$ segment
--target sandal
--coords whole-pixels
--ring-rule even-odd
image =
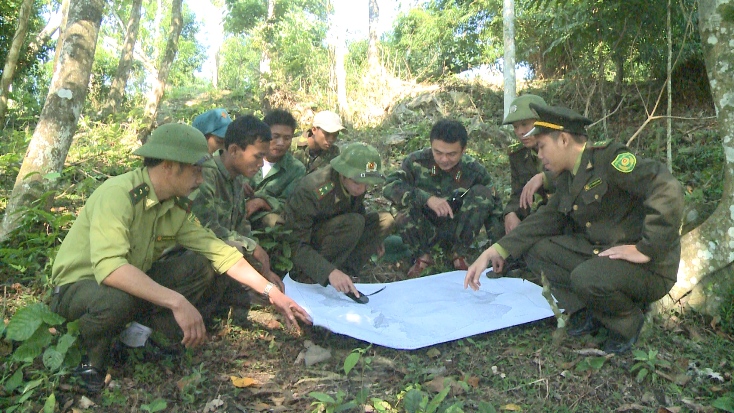
[[[434,260],[432,258],[429,254],[424,254],[423,256],[416,258],[414,263],[412,267],[408,270],[407,275],[408,279],[418,278],[425,269],[434,264]]]
[[[456,255],[455,255],[452,261],[455,270],[467,271],[469,267],[464,257]]]

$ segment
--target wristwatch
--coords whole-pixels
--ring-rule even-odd
[[[275,285],[274,283],[270,282],[269,282],[264,289],[262,293],[263,297],[267,299],[269,298],[270,292],[273,288]]]

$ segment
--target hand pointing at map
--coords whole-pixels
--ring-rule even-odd
[[[465,277],[464,288],[470,287],[475,291],[477,291],[481,285],[479,280],[483,272],[487,269],[490,261],[495,272],[501,272],[504,264],[504,260],[498,252],[494,248],[490,247],[481,254],[477,259],[469,268]]]

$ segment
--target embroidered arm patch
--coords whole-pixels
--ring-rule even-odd
[[[617,155],[615,159],[611,163],[614,168],[623,173],[627,173],[632,172],[636,164],[636,157],[632,153],[626,152]]]

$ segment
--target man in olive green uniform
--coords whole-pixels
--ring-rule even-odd
[[[306,174],[309,174],[317,169],[327,165],[339,154],[339,147],[335,145],[340,132],[346,130],[342,123],[338,114],[330,111],[321,111],[314,116],[313,125],[297,142],[297,148],[294,154],[295,158],[302,162],[306,169]]]
[[[535,135],[528,135],[538,117],[536,113],[529,107],[530,103],[546,106],[545,102],[541,97],[530,94],[526,94],[515,99],[511,105],[508,114],[503,121],[503,125],[511,124],[519,142],[508,147],[508,154],[511,171],[511,193],[510,198],[503,212],[505,233],[509,233],[524,219],[531,213],[530,207],[520,200],[523,190],[530,180],[540,174],[541,178],[546,176],[546,185],[538,189],[537,193],[541,199],[539,203],[541,205],[546,203],[550,192],[547,175],[543,174],[543,166],[537,155],[536,140]]]
[[[262,170],[249,179],[249,198],[247,202],[247,215],[254,228],[273,227],[284,223],[281,215],[283,206],[288,197],[292,194],[298,181],[305,175],[305,166],[298,160],[294,158],[291,152],[291,144],[297,124],[295,118],[288,111],[276,109],[266,115],[262,122],[269,125],[272,137]]]
[[[213,153],[224,148],[224,138],[228,125],[233,121],[225,109],[219,108],[209,110],[195,117],[192,126],[196,128],[203,133],[206,138],[209,153]]]
[[[505,258],[526,255],[527,266],[535,275],[545,274],[561,307],[571,314],[568,335],[575,336],[595,332],[603,324],[610,332],[603,350],[609,353],[626,353],[634,345],[644,322],[643,308],[664,296],[675,283],[680,259],[680,228],[683,205],[683,192],[680,184],[661,163],[636,157],[623,145],[607,141],[592,143],[587,142],[585,126],[591,124],[590,120],[567,108],[530,105],[540,116],[531,133],[537,135],[539,157],[549,171],[557,173],[556,191],[547,204],[521,222],[514,230],[484,252],[470,268],[464,284],[478,290],[480,274],[490,265],[501,271]]]
[[[486,221],[495,222],[499,220],[501,204],[493,188],[490,175],[482,165],[465,153],[468,137],[467,131],[461,123],[451,120],[440,120],[433,127],[430,134],[431,147],[409,154],[397,171],[389,175],[383,193],[401,212],[397,221],[403,241],[410,246],[414,254],[415,262],[408,272],[408,277],[415,278],[433,262],[430,253],[432,246],[439,244],[453,254],[453,264],[456,269],[466,270],[465,254]],[[449,204],[451,198],[457,199],[459,203]]]
[[[249,262],[267,279],[284,291],[284,286],[279,277],[270,270],[269,254],[251,238],[250,224],[246,217],[245,192],[245,179],[253,176],[259,172],[270,143],[270,128],[264,123],[251,114],[238,118],[228,126],[224,142],[225,148],[216,152],[213,158],[216,168],[207,168],[203,173],[204,181],[192,195],[192,211],[203,226],[209,228],[221,239],[238,248]],[[225,282],[218,284],[216,291],[212,292],[218,303],[217,307],[207,306],[206,313],[221,315],[233,307],[233,319],[240,323],[246,320],[250,304],[248,291],[229,278],[224,278]]]
[[[202,166],[212,167],[205,138],[199,131],[187,125],[167,124],[156,129],[147,142],[133,153],[145,157],[143,167],[107,180],[90,197],[61,245],[53,265],[51,282],[55,287],[51,302],[51,309],[70,321],[78,320],[81,344],[88,356],[76,372],[82,379],[87,390],[97,393],[104,385],[104,371],[112,342],[130,321],[142,319],[149,320],[152,327],[167,329],[167,325],[178,325],[184,346],[194,347],[205,342],[206,330],[201,315],[195,306],[204,296],[210,285],[224,273],[258,292],[263,292],[286,317],[286,324],[297,327],[296,318],[309,322],[305,311],[266,280],[247,263],[237,249],[226,244],[200,225],[190,211],[190,203],[186,198],[202,181]],[[196,253],[163,254],[179,244]]]
[[[292,231],[291,245],[294,266],[291,274],[294,279],[303,282],[315,282],[324,286],[331,284],[337,291],[359,295],[349,275],[355,275],[374,253],[383,251],[382,242],[392,226],[392,216],[388,213],[367,213],[363,201],[367,185],[384,183],[384,177],[381,172],[381,159],[376,149],[363,143],[352,143],[326,166],[303,178],[285,205],[284,216],[286,223],[285,228]]]

